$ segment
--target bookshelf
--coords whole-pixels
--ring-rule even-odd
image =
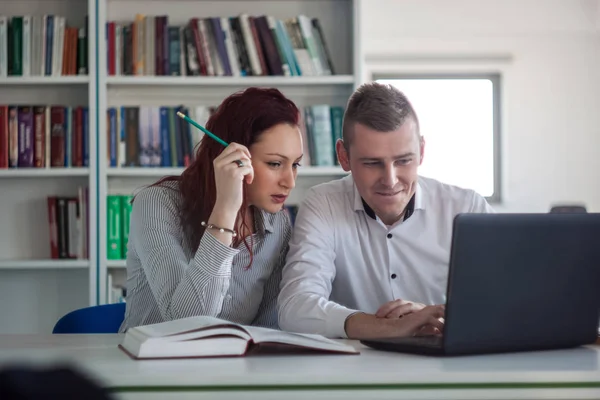
[[[108,155],[106,110],[113,107],[170,106],[216,106],[229,94],[250,86],[277,87],[301,108],[317,105],[345,106],[348,97],[361,80],[359,26],[361,0],[259,0],[237,1],[199,0],[0,0],[0,15],[8,16],[53,14],[66,17],[67,25],[82,27],[87,23],[87,49],[88,73],[83,75],[60,75],[0,76],[0,104],[86,106],[89,111],[88,164],[82,167],[0,168],[0,300],[0,320],[13,322],[0,324],[0,333],[48,333],[59,317],[74,309],[107,302],[107,281],[109,272],[115,272],[113,280],[125,279],[125,260],[107,260],[107,196],[117,194],[129,195],[164,175],[181,174],[183,167],[110,167]],[[152,16],[168,15],[168,26],[184,26],[191,18],[232,17],[245,13],[251,16],[268,15],[281,20],[301,15],[319,19],[335,72],[331,75],[275,76],[185,76],[147,75],[133,76],[108,74],[107,22],[118,21],[122,23],[134,21],[137,13]],[[80,186],[88,186],[89,253],[86,259],[51,259],[46,196],[75,196]],[[338,166],[304,166],[300,170],[295,190],[289,200],[293,204],[300,202],[307,188],[345,174]]]
[[[107,84],[113,86],[126,86],[145,85],[168,86],[180,85],[185,86],[263,86],[267,85],[280,87],[285,86],[305,86],[303,85],[321,86],[350,85],[354,83],[354,76],[350,75],[341,75],[337,76],[293,76],[287,77],[269,76],[265,77],[259,76],[237,77],[203,76],[199,77],[195,76],[174,77],[166,76],[137,76],[131,77],[129,76],[107,77]]]
[[[0,78],[0,85],[4,86],[13,85],[40,85],[44,86],[57,85],[72,85],[76,84],[85,85],[90,82],[89,76],[27,76],[25,77],[4,77]]]
[[[96,303],[96,258],[95,247],[89,247],[89,257],[80,256],[76,259],[53,259],[51,255],[47,196],[77,197],[80,187],[89,187],[91,199],[95,198],[95,185],[97,173],[95,153],[95,119],[88,113],[89,127],[86,133],[89,151],[88,163],[69,162],[59,167],[52,161],[59,153],[52,152],[56,144],[49,146],[51,135],[49,126],[55,121],[51,119],[53,107],[65,107],[64,117],[79,116],[79,132],[83,135],[83,109],[95,109],[95,80],[87,73],[79,73],[75,53],[87,56],[87,67],[95,64],[94,54],[89,48],[73,51],[79,43],[79,29],[67,36],[71,45],[49,54],[62,54],[61,61],[70,60],[62,65],[44,64],[37,56],[48,50],[42,47],[45,33],[34,28],[48,25],[43,16],[64,17],[64,28],[81,28],[85,30],[87,16],[92,29],[95,22],[95,0],[84,1],[78,0],[0,0],[0,37],[7,34],[8,22],[20,24],[23,17],[21,71],[7,71],[9,66],[0,60],[0,106],[17,107],[18,132],[27,132],[20,128],[30,117],[33,142],[34,166],[24,157],[16,168],[0,168],[0,274],[0,333],[49,333],[57,319],[69,311]],[[96,224],[89,228],[90,241],[95,241]],[[90,200],[90,220],[95,220],[94,202]],[[70,149],[80,149],[83,155],[83,142],[81,146],[73,145]],[[65,48],[71,50],[71,58],[67,57]],[[39,129],[37,122],[46,119]],[[43,144],[44,151],[34,146]],[[45,65],[51,66],[48,71],[43,70]],[[95,40],[88,33],[87,40]],[[41,140],[34,135],[41,132]],[[26,43],[30,45],[30,50],[26,51]],[[71,115],[66,112],[71,107]]]

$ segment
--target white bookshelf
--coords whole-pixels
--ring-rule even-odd
[[[89,76],[28,76],[26,77],[6,77],[0,78],[0,85],[4,86],[9,85],[40,85],[44,86],[55,85],[71,85],[75,84],[84,85],[90,82]]]
[[[85,306],[105,303],[107,271],[114,271],[124,277],[125,260],[106,260],[106,195],[111,194],[130,194],[163,176],[182,173],[181,168],[107,168],[106,109],[112,106],[174,105],[217,105],[230,93],[251,86],[276,87],[302,107],[315,104],[345,105],[349,95],[361,81],[361,59],[359,19],[362,0],[255,0],[241,1],[193,0],[0,0],[0,15],[64,15],[72,25],[83,26],[88,14],[88,76],[42,76],[0,77],[0,104],[22,105],[87,105],[89,109],[89,168],[0,169],[0,301],[0,320],[12,322],[0,324],[0,333],[48,333],[58,318],[67,312]],[[232,16],[244,13],[256,16],[265,14],[285,18],[301,14],[319,18],[336,70],[335,76],[270,77],[227,77],[107,76],[105,25],[108,20],[132,21],[137,13],[169,16],[169,25],[184,25],[191,17]],[[76,195],[78,186],[89,186],[89,260],[51,260],[50,255],[46,197],[51,195],[64,196]],[[290,202],[298,203],[306,189],[315,184],[339,177],[346,173],[338,167],[318,167],[302,166]]]
[[[337,76],[312,76],[280,77],[276,76],[256,77],[252,76],[248,77],[202,77],[141,76],[132,77],[130,76],[111,76],[107,77],[107,85],[112,86],[156,85],[157,86],[172,86],[176,85],[187,86],[206,86],[210,87],[219,86],[275,86],[279,87],[286,86],[305,86],[303,85],[318,86],[351,85],[354,83],[354,75],[341,75]]]
[[[96,155],[96,80],[86,76],[71,76],[16,76],[0,77],[0,105],[40,105],[89,106],[89,118],[89,168],[31,168],[0,169],[0,272],[0,333],[49,333],[57,320],[68,311],[97,303],[96,276],[96,245],[89,246],[90,259],[51,259],[46,196],[77,196],[79,186],[89,186],[90,244],[96,241],[96,184],[97,180]],[[86,14],[89,16],[88,37],[90,42],[88,64],[91,69],[95,68],[94,45],[96,0],[0,0],[0,16],[43,15],[47,14],[64,16],[69,26],[85,27]]]
[[[91,266],[89,260],[53,260],[43,259],[37,260],[33,259],[31,260],[0,260],[0,270],[52,270],[75,269],[87,269]]]
[[[19,168],[15,169],[0,169],[0,179],[5,178],[40,178],[63,177],[89,177],[89,168]]]

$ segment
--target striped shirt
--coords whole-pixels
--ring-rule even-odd
[[[127,300],[125,318],[120,328],[121,333],[132,327],[199,315],[213,316],[245,325],[254,325],[278,329],[276,303],[281,275],[291,233],[291,226],[288,214],[284,210],[274,214],[255,210],[255,220],[259,230],[252,236],[253,262],[249,269],[250,254],[243,242],[235,248],[224,245],[214,237],[210,230],[206,230],[197,248],[193,250],[184,234],[180,219],[182,199],[177,182],[167,182],[159,186],[145,188],[136,195],[132,210],[127,255]]]

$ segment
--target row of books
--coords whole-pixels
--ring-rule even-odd
[[[88,73],[87,36],[87,28],[68,26],[65,16],[47,14],[49,15],[0,16],[0,77],[13,76],[39,76],[84,75]]]
[[[134,166],[151,167],[187,167],[194,159],[196,148],[204,136],[202,132],[176,116],[178,110],[189,116],[203,126],[215,110],[214,106],[199,106],[191,107],[179,106],[134,106],[110,107],[107,111],[107,162],[109,167],[130,167]],[[341,137],[343,111],[343,107],[321,104],[301,108],[301,125],[305,146],[303,165],[332,166],[337,165],[337,158],[335,152],[335,141]]]
[[[39,105],[0,105],[0,169],[13,168],[83,167],[87,167],[89,163],[89,109],[85,106]]]
[[[129,223],[132,206],[131,201],[133,196],[129,195],[122,195],[112,194],[107,196],[107,259],[112,260],[126,259],[128,237],[129,233]]]
[[[217,76],[261,76],[265,75],[298,76],[331,75],[335,73],[329,50],[325,42],[319,19],[302,15],[282,20],[267,15],[253,16],[246,14],[230,17],[191,18],[185,26],[169,25],[168,16],[151,16],[136,13],[134,21],[121,22],[111,21],[106,23],[107,75],[132,75]]]
[[[180,106],[173,107],[161,106],[129,106],[125,107],[111,107],[107,109],[107,136],[108,140],[107,155],[107,162],[110,167],[142,166],[147,167],[187,167],[194,158],[194,150],[203,136],[202,132],[187,123],[175,114],[179,111],[189,116],[203,126],[214,111],[214,107],[199,106],[191,108]]]
[[[50,253],[52,259],[89,259],[89,245],[88,241],[89,223],[89,192],[87,187],[79,187],[77,196],[47,196],[47,216],[49,225],[50,243]]]

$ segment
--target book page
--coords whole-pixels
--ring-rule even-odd
[[[239,330],[245,332],[244,328],[240,325],[224,320],[208,316],[196,316],[170,321],[131,328],[130,330],[134,330],[149,338],[160,338],[197,331],[213,327],[227,327]]]
[[[258,327],[245,326],[245,328],[250,334],[255,343],[264,343],[268,342],[281,343],[310,348],[344,352],[353,353],[359,353],[355,348],[320,335],[300,333],[282,331]]]
[[[147,338],[146,341],[159,342],[163,343],[188,341],[202,339],[208,339],[230,337],[234,336],[248,341],[252,338],[248,333],[236,327],[225,326],[221,327],[211,326],[186,333],[171,335],[165,337]]]

